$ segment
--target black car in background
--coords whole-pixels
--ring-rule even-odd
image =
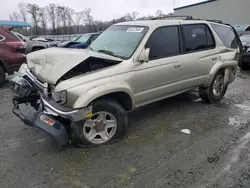
[[[240,67],[243,69],[246,69],[250,67],[250,34],[242,34],[244,35],[240,36],[240,39],[242,43],[244,51],[243,49],[242,62],[242,63]]]

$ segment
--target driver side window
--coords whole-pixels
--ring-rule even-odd
[[[164,58],[170,56],[176,55],[180,53],[180,44],[178,27],[176,26],[167,26],[169,27],[164,27],[158,28],[154,31],[148,40],[146,44],[145,48],[150,48],[149,60],[152,60]]]

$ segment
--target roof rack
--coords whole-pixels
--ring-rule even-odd
[[[175,18],[182,18],[184,20],[203,20],[207,21],[212,22],[223,24],[225,24],[220,20],[210,20],[198,18],[193,18],[193,16],[185,15],[168,15],[170,16],[155,17],[150,20],[161,20]]]
[[[169,15],[169,16],[155,17],[150,20],[163,20],[169,18],[183,18],[185,20],[191,20],[194,18],[192,16],[184,15],[175,15],[173,16]]]

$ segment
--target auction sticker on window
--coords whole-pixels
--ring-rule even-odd
[[[143,31],[145,29],[141,27],[131,27],[129,28],[128,28],[126,32],[138,32],[139,33]]]

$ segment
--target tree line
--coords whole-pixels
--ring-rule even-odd
[[[166,15],[160,10],[156,11],[155,15],[151,15],[139,17],[139,12],[135,11],[128,13],[120,18],[114,19],[110,21],[102,21],[94,20],[91,8],[85,8],[79,12],[75,12],[72,8],[65,6],[57,5],[53,3],[47,5],[43,7],[41,7],[36,4],[33,4],[21,2],[18,5],[18,11],[14,12],[9,15],[10,20],[19,20],[27,22],[31,22],[33,26],[31,29],[25,30],[25,35],[56,35],[77,34],[91,32],[96,32],[104,30],[113,24],[121,22],[136,20],[145,20],[153,18],[155,16],[162,16]]]

